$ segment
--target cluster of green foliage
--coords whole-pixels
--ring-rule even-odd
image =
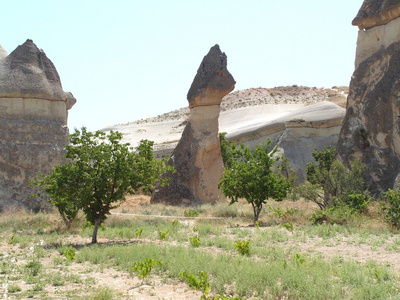
[[[209,294],[210,288],[210,283],[208,280],[208,275],[205,271],[200,271],[197,277],[191,273],[183,272],[180,275],[183,280],[192,288],[198,291],[202,292],[201,300],[208,300],[207,295]]]
[[[230,204],[236,203],[239,199],[245,199],[252,205],[254,214],[254,222],[258,221],[263,206],[269,198],[279,201],[283,200],[286,196],[290,186],[288,179],[281,173],[277,171],[276,164],[282,160],[282,156],[278,155],[277,148],[271,149],[271,141],[269,140],[267,144],[260,144],[253,151],[242,143],[238,145],[230,144],[225,138],[225,134],[220,134],[221,152],[225,167],[225,171],[218,186],[226,196],[231,199]]]
[[[139,278],[143,279],[142,280],[142,285],[144,281],[144,280],[151,272],[153,268],[164,263],[160,260],[156,260],[152,258],[147,258],[143,261],[141,261],[133,264],[131,268],[131,272],[135,272],[138,273]]]
[[[307,182],[300,187],[300,194],[306,199],[314,202],[323,210],[333,206],[346,206],[350,211],[357,212],[364,212],[370,201],[370,195],[367,189],[364,177],[365,168],[361,161],[356,159],[352,161],[349,168],[345,167],[343,163],[334,159],[335,151],[333,147],[328,146],[321,151],[314,150],[312,154],[316,162],[309,163],[306,168]]]
[[[197,217],[199,216],[199,212],[195,209],[189,209],[184,211],[184,216],[187,217]]]
[[[234,248],[236,249],[239,254],[243,255],[250,256],[250,239],[246,240],[238,240],[234,243],[233,244]]]
[[[159,176],[172,168],[167,165],[165,160],[156,160],[153,153],[153,141],[142,140],[134,152],[128,143],[121,143],[122,133],[113,131],[108,134],[101,131],[89,132],[84,126],[81,131],[77,130],[69,136],[71,142],[66,148],[66,154],[67,162],[62,165],[57,165],[49,175],[41,174],[31,183],[43,189],[50,197],[50,201],[57,208],[67,227],[70,227],[79,210],[83,211],[88,222],[94,226],[92,239],[92,243],[97,243],[97,232],[99,227],[104,221],[111,210],[119,206],[125,199],[127,193],[134,193],[140,190],[150,192],[158,181],[161,185],[168,184],[169,178],[163,178]]]
[[[399,229],[400,227],[400,190],[398,189],[394,190],[390,189],[387,192],[383,193],[382,198],[382,209],[384,216],[389,223],[395,228]]]

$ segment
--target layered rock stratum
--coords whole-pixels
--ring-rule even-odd
[[[353,158],[360,158],[366,166],[366,177],[368,185],[374,194],[378,194],[388,189],[397,187],[400,175],[400,61],[400,1],[368,1],[364,2],[353,24],[360,27],[357,45],[355,69],[350,85],[346,114],[337,147],[338,156],[348,165]]]
[[[304,180],[306,164],[314,160],[311,154],[314,149],[321,150],[326,146],[335,146],[337,142],[345,112],[346,100],[348,91],[347,87],[322,88],[298,86],[293,86],[269,88],[253,88],[233,92],[222,98],[219,122],[219,131],[227,133],[228,140],[245,143],[253,148],[259,143],[271,139],[273,146],[279,146],[288,158],[291,165],[296,171],[300,180]],[[105,131],[116,130],[123,132],[125,141],[137,146],[141,139],[150,139],[156,142],[154,146],[156,156],[161,157],[171,155],[181,136],[189,117],[189,108],[185,107],[159,116],[104,128]]]
[[[59,75],[54,65],[44,52],[35,45],[32,40],[28,40],[8,55],[0,46],[0,129],[1,133],[0,140],[0,210],[10,206],[15,207],[19,206],[35,210],[47,208],[49,204],[45,201],[30,197],[35,191],[29,186],[29,182],[36,176],[39,171],[45,173],[50,171],[54,165],[63,161],[64,146],[68,143],[67,136],[68,131],[67,124],[67,111],[75,104],[76,100],[71,93],[67,93],[63,91]]]
[[[220,49],[218,45],[214,45],[203,59],[187,95],[190,112],[189,117],[177,146],[174,150],[168,163],[174,167],[177,172],[166,174],[171,178],[169,186],[158,187],[150,199],[152,203],[162,202],[177,205],[183,204],[188,205],[219,202],[224,198],[217,186],[224,170],[218,134],[218,121],[222,98],[234,89],[235,81],[227,69],[227,57]]]

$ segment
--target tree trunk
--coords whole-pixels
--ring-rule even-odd
[[[262,204],[259,206],[255,205],[257,204],[252,203],[254,215],[254,223],[258,221],[260,213],[262,209]]]
[[[97,235],[98,229],[101,223],[102,217],[100,214],[95,221],[93,233],[92,238],[92,244],[96,244],[97,242]]]

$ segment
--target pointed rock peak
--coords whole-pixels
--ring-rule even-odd
[[[4,59],[8,54],[0,44],[0,60]]]
[[[68,95],[63,91],[59,75],[53,63],[46,55],[43,50],[39,49],[29,38],[26,42],[19,46],[7,56],[3,60],[3,70],[0,79],[0,97],[17,98],[37,98],[51,100],[62,100],[67,101]]]
[[[400,17],[400,0],[383,0],[379,1],[373,0],[364,0],[364,1],[357,15],[352,22],[352,25],[357,26],[361,29],[369,29],[377,26],[384,25],[393,20]]]
[[[204,94],[206,90],[214,90],[223,93],[227,94],[232,91],[236,82],[232,76],[227,69],[227,56],[220,49],[219,45],[214,45],[210,50],[207,55],[203,58],[196,75],[193,81],[188,93],[187,98],[192,107],[192,102],[195,98]]]

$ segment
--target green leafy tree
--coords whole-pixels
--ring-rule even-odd
[[[231,199],[231,205],[241,199],[245,199],[252,205],[254,214],[254,222],[258,221],[259,216],[263,206],[269,198],[279,201],[285,198],[290,185],[287,179],[280,173],[276,169],[275,164],[281,160],[281,156],[277,155],[277,147],[271,151],[271,141],[269,140],[267,144],[261,144],[255,148],[253,152],[248,147],[243,144],[236,146],[230,146],[227,152],[227,163],[225,168],[225,172],[220,181],[219,187],[225,195]]]
[[[315,149],[312,155],[316,161],[308,164],[306,170],[307,177],[307,181],[301,188],[301,195],[306,199],[314,202],[323,210],[332,205],[344,205],[357,211],[361,211],[365,209],[369,202],[370,195],[366,190],[366,186],[364,177],[365,167],[359,159],[353,160],[348,168],[339,161],[334,159],[335,151],[333,147],[329,146],[319,152]]]
[[[128,143],[121,143],[122,133],[113,131],[108,134],[101,131],[89,132],[83,127],[80,131],[76,129],[74,133],[70,135],[70,143],[66,148],[67,163],[62,166],[57,166],[53,172],[48,175],[43,175],[33,182],[44,189],[50,197],[52,202],[62,214],[72,213],[75,209],[81,209],[84,213],[88,222],[94,226],[92,239],[92,243],[97,243],[97,233],[100,226],[104,221],[111,210],[119,206],[125,199],[125,193],[135,193],[140,189],[151,190],[159,179],[162,185],[168,182],[169,178],[160,179],[160,175],[172,168],[166,165],[165,160],[155,160],[152,149],[153,143],[144,139],[134,152]]]

